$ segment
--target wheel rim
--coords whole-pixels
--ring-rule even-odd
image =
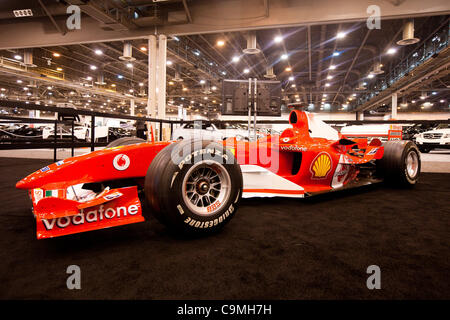
[[[196,164],[188,170],[183,180],[182,189],[182,194],[184,202],[191,211],[197,215],[208,216],[213,215],[221,209],[226,204],[231,192],[231,179],[226,169],[220,164],[212,161],[204,160]]]
[[[418,156],[416,152],[411,151],[407,156],[406,161],[406,169],[409,176],[409,177],[414,178],[416,177],[418,171],[419,163]]]

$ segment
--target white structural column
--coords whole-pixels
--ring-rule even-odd
[[[158,119],[164,119],[166,114],[166,69],[167,47],[167,37],[164,35],[159,35],[158,47],[157,70],[157,78],[158,86],[157,84],[158,89],[157,93],[158,109]]]
[[[157,43],[155,35],[150,35],[148,41],[148,92],[147,115],[150,117],[156,117],[156,75],[157,53]]]
[[[136,100],[132,99],[130,101],[130,115],[133,116],[135,115],[135,101]]]
[[[397,116],[397,93],[393,93],[392,95],[392,99],[391,114],[391,119],[395,119]]]
[[[363,111],[359,111],[358,113],[357,111],[357,119],[355,120],[363,121],[364,119],[364,113]]]

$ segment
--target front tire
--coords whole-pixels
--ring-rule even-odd
[[[141,143],[146,142],[145,140],[140,138],[134,137],[124,137],[117,139],[109,143],[106,147],[107,148],[122,146],[128,145]]]
[[[165,148],[153,159],[145,179],[145,194],[152,211],[157,219],[171,229],[190,234],[203,234],[217,231],[230,221],[237,209],[242,193],[242,173],[233,154],[222,145],[211,141],[192,140],[175,143]]]
[[[404,186],[410,186],[417,183],[420,173],[421,163],[419,150],[413,142],[409,141],[389,141],[383,144],[384,150],[383,158],[377,161],[377,170],[387,183]]]

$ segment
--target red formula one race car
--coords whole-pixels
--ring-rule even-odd
[[[174,142],[145,142],[136,138],[122,138],[113,142],[105,149],[54,163],[35,172],[17,183],[16,188],[28,190],[32,201],[37,225],[37,239],[47,238],[144,221],[143,211],[147,211],[168,227],[187,233],[202,233],[218,230],[230,220],[237,210],[241,197],[303,197],[384,181],[413,186],[417,181],[420,171],[420,154],[415,144],[409,141],[390,141],[383,145],[375,138],[369,143],[364,139],[349,140],[311,114],[299,111],[292,111],[289,120],[292,127],[287,129],[279,136],[268,136],[255,142],[227,140],[222,143],[195,140]]]

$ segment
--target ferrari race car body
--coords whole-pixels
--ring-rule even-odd
[[[420,159],[418,150],[412,142],[406,141],[389,142],[384,146],[375,138],[369,144],[366,139],[349,140],[311,114],[294,110],[289,117],[292,128],[287,129],[279,136],[271,136],[252,142],[229,139],[221,143],[195,140],[176,142],[141,142],[132,138],[122,138],[112,143],[110,147],[84,155],[66,159],[40,169],[17,183],[16,188],[28,190],[32,201],[37,225],[37,238],[47,238],[144,221],[143,204],[161,222],[171,228],[185,232],[209,232],[220,228],[230,220],[237,210],[241,197],[303,197],[381,181],[391,178],[406,184],[415,184],[420,171]]]

